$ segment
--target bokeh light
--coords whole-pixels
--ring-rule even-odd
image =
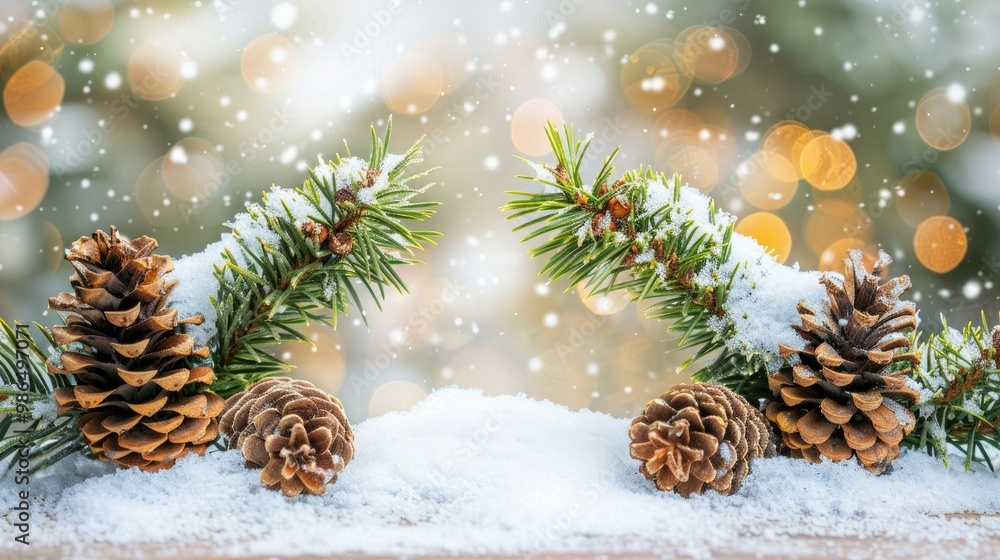
[[[588,310],[594,314],[603,316],[612,315],[621,312],[629,305],[630,301],[625,292],[621,290],[613,292],[607,295],[603,294],[593,294],[592,290],[586,287],[584,282],[579,282],[576,287],[577,293],[581,301]]]
[[[444,75],[436,60],[424,52],[412,52],[403,55],[389,64],[383,74],[381,90],[386,104],[393,112],[405,114],[421,114],[432,108],[441,96],[444,88]]]
[[[953,150],[962,144],[968,136],[971,128],[971,115],[968,105],[963,98],[959,98],[952,94],[946,89],[936,89],[925,94],[918,104],[916,110],[916,127],[922,139],[931,147],[943,151]]]
[[[134,95],[140,99],[154,101],[166,99],[180,90],[184,83],[181,67],[184,60],[180,47],[172,40],[164,38],[152,38],[141,43],[133,52],[128,64],[127,74],[129,84]]]
[[[780,160],[773,160],[779,162],[778,167],[770,172],[783,181],[790,181],[803,178],[799,167],[799,157],[802,148],[807,142],[803,142],[797,151],[795,147],[800,145],[800,139],[806,138],[811,131],[808,127],[795,121],[781,121],[772,126],[765,134],[762,144],[762,151],[778,154],[793,164],[793,175],[788,175],[786,169],[780,165]],[[770,160],[764,160],[765,164]],[[807,137],[811,139],[811,135]]]
[[[989,127],[992,136],[994,140],[1000,143],[1000,105],[997,105],[991,114],[989,122]]]
[[[368,413],[369,417],[376,417],[390,412],[401,411],[408,411],[427,397],[426,391],[414,383],[403,380],[395,380],[385,383],[377,388],[371,398]]]
[[[46,62],[36,60],[27,63],[18,70],[6,84],[3,93],[4,106],[11,121],[22,127],[30,127],[42,124],[51,119],[62,102],[65,91],[65,80]]]
[[[778,152],[762,151],[754,154],[737,167],[738,186],[743,197],[753,205],[762,210],[772,210],[782,208],[790,203],[795,194],[798,184],[794,167],[790,161]]]
[[[782,219],[773,213],[765,212],[759,212],[750,215],[738,221],[735,227],[736,232],[753,238],[772,254],[779,263],[784,263],[790,254],[792,246],[792,239],[789,229]]]
[[[546,99],[537,98],[526,101],[517,108],[512,117],[510,127],[511,138],[515,148],[526,155],[537,157],[545,155],[551,152],[551,148],[545,132],[546,122],[550,121],[557,126],[562,126],[563,116],[558,107]]]
[[[849,203],[845,201],[831,198],[818,201],[813,210],[806,215],[803,226],[803,235],[808,246],[814,254],[820,255],[834,242],[846,237],[869,240],[872,218],[855,204]]]
[[[933,216],[920,224],[914,236],[914,249],[919,260],[927,269],[940,274],[949,272],[957,267],[962,261],[968,249],[968,240],[962,224],[953,218],[946,216]]]
[[[267,94],[279,93],[292,85],[299,72],[301,64],[299,51],[291,40],[276,33],[269,33],[257,37],[248,43],[244,49],[240,61],[241,74],[245,83],[255,92]]]
[[[927,170],[916,170],[907,174],[901,179],[895,192],[895,200],[897,209],[901,218],[909,225],[917,227],[929,217],[947,214],[950,208],[950,197],[946,187],[940,178],[932,172]]]
[[[112,27],[115,15],[113,5],[107,0],[69,0],[59,9],[58,20],[59,30],[64,40],[70,44],[90,45],[99,41],[107,35]]]
[[[647,43],[628,56],[621,70],[621,86],[625,97],[636,109],[651,114],[665,111],[674,105],[684,96],[691,84],[691,76],[689,72],[684,72],[675,61],[674,54],[675,49],[674,41],[665,39]]]
[[[676,43],[677,52],[676,57],[681,68],[689,70],[694,79],[707,84],[719,84],[739,74],[748,64],[750,51],[749,43],[741,33],[730,28],[699,26],[693,26],[683,31],[678,37]]]
[[[826,191],[838,190],[846,186],[854,176],[857,169],[857,163],[853,152],[846,142],[824,133],[812,138],[803,148],[800,157],[800,167],[804,178],[815,188]]]
[[[877,249],[863,240],[855,238],[845,238],[834,242],[827,247],[820,255],[818,270],[841,273],[845,273],[844,259],[849,257],[850,251],[855,250],[861,250],[863,254],[863,261],[868,270],[872,269],[876,261]]]
[[[188,137],[181,140],[171,148],[163,159],[163,179],[168,191],[181,201],[198,202],[216,195],[220,190],[225,179],[224,164],[221,156],[212,144],[202,139],[194,137]]]
[[[138,176],[135,187],[135,198],[140,211],[147,222],[155,226],[176,226],[184,222],[186,218],[185,208],[191,206],[179,203],[172,196],[164,180],[163,173],[163,157],[159,157],[148,165]]]
[[[30,143],[19,142],[0,152],[0,220],[12,220],[22,217],[34,210],[40,203],[44,197],[49,185],[49,158],[39,149]]]
[[[9,37],[0,48],[0,79],[7,81],[24,65],[35,60],[47,63],[55,68],[60,58],[64,47],[64,42],[56,31],[47,25],[35,23],[27,23]]]

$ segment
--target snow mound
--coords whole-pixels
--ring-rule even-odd
[[[995,514],[1000,508],[1000,485],[995,474],[949,471],[936,460],[918,453],[903,454],[891,475],[875,477],[852,463],[814,465],[786,458],[758,460],[740,494],[728,498],[711,493],[688,500],[658,490],[638,473],[637,462],[628,456],[627,420],[587,411],[573,412],[564,407],[519,396],[487,397],[475,390],[444,389],[436,392],[408,413],[391,413],[357,425],[357,455],[324,497],[287,498],[259,487],[257,471],[244,470],[240,456],[232,451],[182,459],[173,469],[155,474],[123,469],[80,481],[80,467],[69,461],[31,488],[33,496],[45,496],[32,504],[32,546],[74,549],[79,556],[98,555],[101,548],[156,544],[190,552],[199,546],[216,554],[293,555],[350,553],[393,554],[525,554],[558,551],[628,553],[665,551],[702,557],[727,547],[738,547],[746,536],[780,545],[787,535],[823,538],[888,535],[928,543],[960,537],[974,553],[978,542],[1000,538],[1000,520],[990,516],[971,522],[934,515],[968,511]],[[0,488],[0,503],[12,505],[17,487],[8,480]],[[0,556],[8,557],[16,543],[4,538]]]

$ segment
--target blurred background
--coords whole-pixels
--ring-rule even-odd
[[[60,257],[72,240],[115,223],[126,236],[152,235],[164,253],[179,257],[220,238],[225,222],[272,184],[297,186],[320,155],[329,159],[348,141],[356,154],[367,155],[370,123],[381,128],[392,113],[396,153],[425,134],[426,166],[440,166],[430,198],[446,202],[430,226],[447,234],[422,257],[428,264],[402,270],[412,294],[390,297],[381,317],[373,307],[370,331],[355,319],[336,330],[312,329],[315,345],[278,348],[298,366],[297,374],[340,396],[353,420],[408,408],[441,386],[479,387],[491,394],[526,394],[568,405],[628,416],[685,375],[664,324],[648,320],[623,298],[590,298],[567,284],[547,285],[499,210],[507,189],[535,188],[513,176],[531,171],[513,156],[552,161],[541,127],[547,118],[596,133],[587,164],[591,173],[620,144],[619,171],[643,164],[678,173],[740,218],[738,230],[756,237],[783,261],[807,269],[837,270],[848,249],[885,250],[897,259],[892,272],[912,276],[925,328],[936,329],[943,311],[953,326],[998,313],[994,275],[1000,270],[1000,35],[1000,3],[988,0],[859,0],[854,2],[733,0],[606,2],[594,0],[443,1],[347,0],[217,1],[4,0],[0,5],[0,78],[4,84],[0,144],[0,314],[9,320],[58,322],[46,309],[46,298],[67,289],[70,269]]]

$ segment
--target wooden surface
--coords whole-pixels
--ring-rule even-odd
[[[936,559],[961,558],[1000,559],[1000,538],[988,541],[967,541],[957,534],[953,538],[931,543],[913,542],[905,535],[898,538],[872,537],[865,539],[845,538],[783,537],[772,538],[747,537],[738,548],[726,547],[711,550],[712,558],[722,560],[777,559],[800,560],[846,558],[932,558]],[[117,547],[98,547],[81,552],[64,549],[29,547],[15,558],[50,559],[91,558],[105,560],[123,560],[140,557],[147,560],[159,560],[183,558],[198,560],[233,558],[193,547],[182,549],[147,545],[127,550]],[[580,559],[637,560],[691,557],[673,554],[668,546],[643,553],[604,553],[597,551],[529,555],[536,560],[573,560]],[[396,557],[356,555],[347,554],[327,556],[300,555],[286,556],[238,556],[247,560],[268,560],[274,558],[287,558],[295,560],[319,560],[329,558],[342,558],[346,560],[388,560]],[[407,558],[419,560],[448,560],[468,556],[408,556]],[[504,560],[528,556],[491,556],[478,557],[488,560]]]

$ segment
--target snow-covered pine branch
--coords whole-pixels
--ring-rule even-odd
[[[178,259],[173,277],[180,281],[169,302],[183,315],[203,314],[206,320],[202,325],[187,327],[197,345],[209,345],[217,378],[212,388],[225,397],[260,379],[288,370],[287,363],[265,351],[268,346],[285,341],[307,340],[298,328],[309,321],[333,324],[353,306],[361,310],[360,292],[368,292],[379,306],[386,287],[405,292],[405,284],[393,268],[416,262],[412,255],[426,242],[433,243],[436,232],[410,230],[407,224],[428,219],[437,203],[413,200],[432,185],[411,186],[429,172],[411,173],[411,166],[422,161],[419,141],[403,154],[387,153],[391,130],[390,119],[384,140],[372,129],[372,154],[367,160],[347,155],[313,168],[301,187],[294,189],[273,186],[262,198],[226,224],[233,230],[199,253]]]

